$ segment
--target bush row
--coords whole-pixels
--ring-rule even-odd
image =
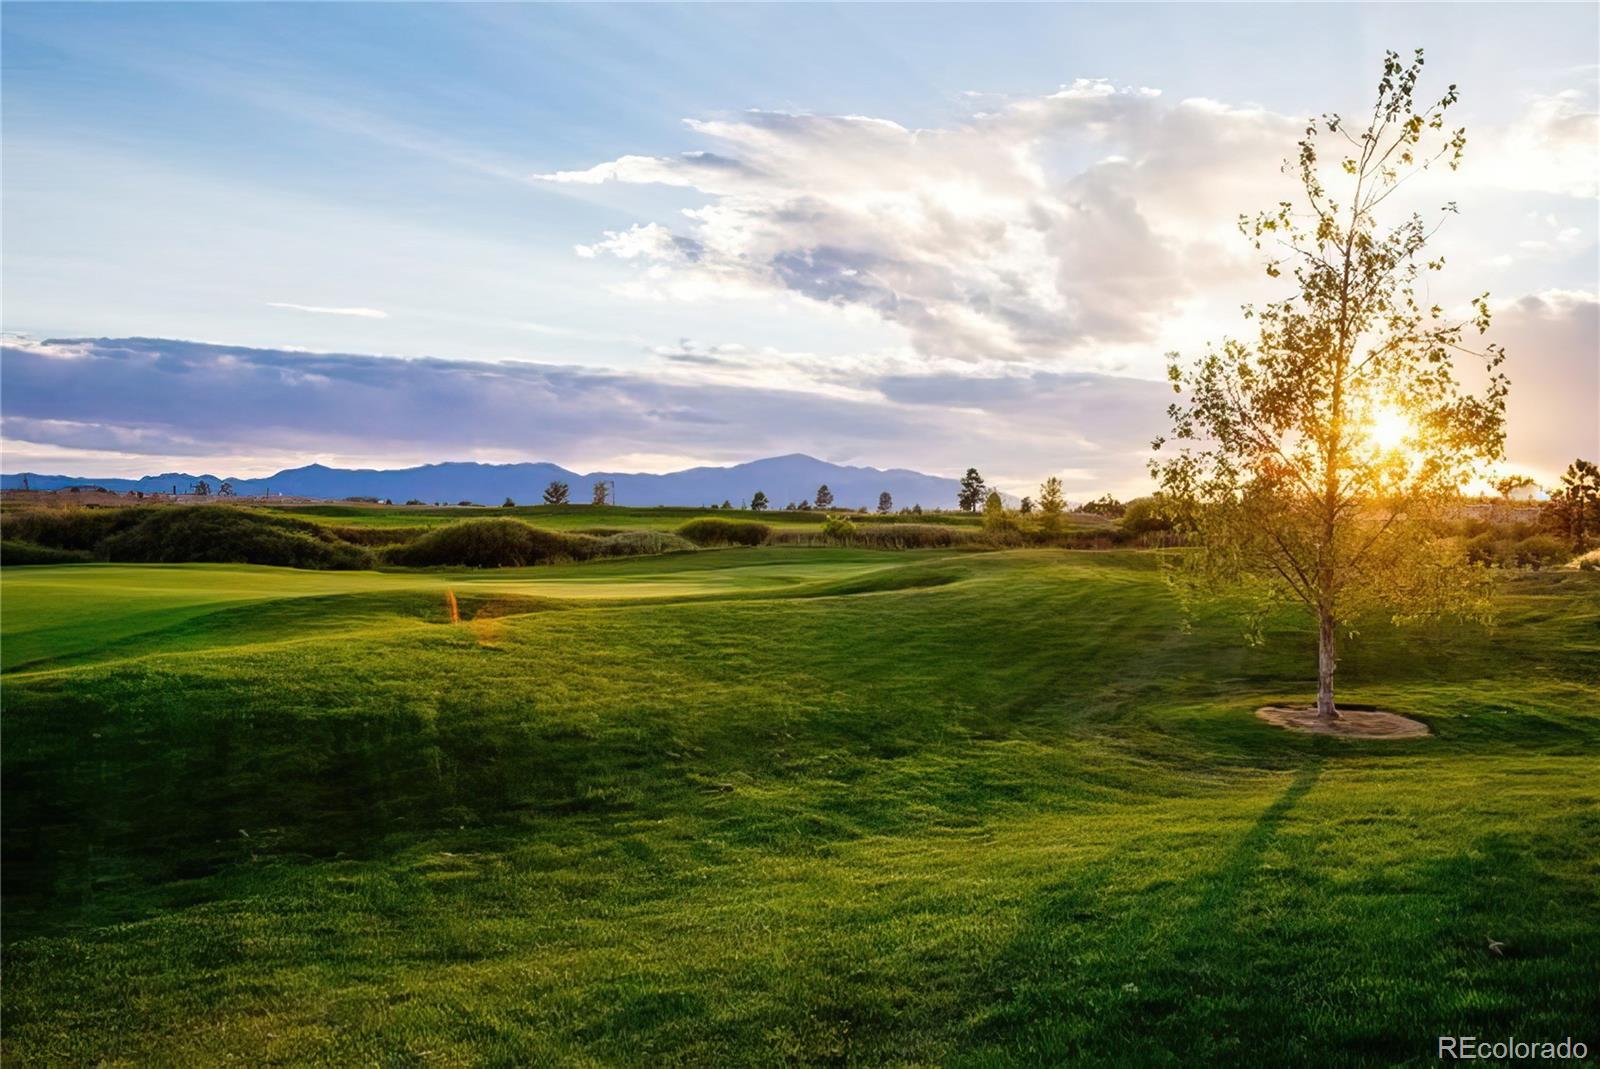
[[[676,535],[651,531],[626,531],[605,537],[549,531],[509,518],[467,520],[430,530],[324,526],[303,520],[229,506],[164,507],[148,506],[121,509],[16,511],[0,515],[4,538],[0,559],[11,565],[72,563],[96,559],[132,563],[244,563],[326,570],[364,569],[387,564],[414,567],[501,567],[694,550],[694,544]]]

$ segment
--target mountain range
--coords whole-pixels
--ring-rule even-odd
[[[590,502],[594,482],[614,483],[614,503],[633,506],[744,504],[758,491],[765,492],[774,509],[793,501],[812,500],[820,485],[827,484],[838,508],[876,507],[880,492],[889,491],[896,507],[954,508],[959,481],[909,470],[837,465],[799,453],[723,467],[697,467],[664,474],[612,472],[579,473],[545,462],[502,464],[449,462],[392,470],[335,468],[317,464],[283,470],[265,478],[225,478],[209,474],[165,473],[135,479],[81,477],[24,473],[0,475],[0,489],[20,489],[25,481],[35,491],[92,485],[119,492],[187,492],[194,482],[204,479],[214,489],[226,480],[240,496],[280,495],[334,500],[357,497],[449,503],[465,501],[497,505],[508,497],[521,504],[537,504],[551,481],[567,482],[573,503]]]

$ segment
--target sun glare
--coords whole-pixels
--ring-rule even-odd
[[[1388,405],[1381,405],[1374,412],[1371,423],[1371,434],[1373,442],[1380,448],[1386,451],[1400,448],[1412,431],[1412,425],[1404,413]]]

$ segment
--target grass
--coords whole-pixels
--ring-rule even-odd
[[[1288,735],[1253,720],[1251,708],[1307,693],[1310,636],[1286,619],[1254,650],[1220,617],[1183,632],[1150,554],[1023,551],[984,554],[764,547],[493,572],[319,573],[232,566],[73,565],[7,569],[0,581],[5,662],[5,1055],[10,1064],[742,1064],[752,1062],[946,1064],[1424,1064],[1439,1033],[1594,1038],[1594,981],[1600,960],[1600,574],[1535,572],[1507,583],[1496,629],[1364,630],[1341,664],[1341,696],[1418,715],[1436,737],[1378,744]],[[456,593],[464,622],[445,623],[444,590]]]

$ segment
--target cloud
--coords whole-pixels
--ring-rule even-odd
[[[1265,293],[1258,265],[1233,228],[1238,215],[1275,203],[1294,188],[1278,166],[1302,134],[1305,119],[1203,98],[1170,100],[1155,90],[1080,79],[1050,94],[1019,98],[969,97],[976,110],[961,122],[917,130],[880,117],[755,110],[685,123],[692,135],[715,143],[715,149],[670,156],[627,155],[588,167],[533,176],[550,184],[657,184],[699,191],[707,200],[672,220],[641,222],[576,248],[584,258],[614,257],[635,267],[635,279],[618,292],[678,299],[774,292],[871,314],[904,328],[917,352],[929,358],[1104,368],[1108,352],[1154,374],[1153,356],[1169,344],[1192,346],[1222,322],[1236,323],[1237,304]],[[1591,88],[1530,98],[1520,118],[1506,127],[1476,129],[1463,175],[1429,174],[1399,199],[1434,211],[1444,201],[1487,189],[1595,196],[1597,126]],[[1506,241],[1478,253],[1479,261],[1500,267],[1577,248],[1582,233],[1566,221],[1548,237]],[[1450,239],[1475,244],[1471,231]]]
[[[270,307],[320,314],[377,319],[388,319],[388,313],[376,309],[361,307],[331,307],[306,305],[284,302],[264,302]]]
[[[94,339],[7,345],[0,353],[0,371],[6,384],[0,416],[8,458],[81,452],[78,470],[96,475],[95,456],[117,457],[123,471],[148,455],[150,468],[217,467],[210,458],[233,457],[230,469],[251,473],[240,457],[273,458],[258,469],[281,466],[280,459],[385,458],[379,467],[453,459],[548,459],[582,470],[624,466],[628,457],[662,455],[725,463],[801,451],[840,462],[909,467],[945,475],[975,464],[1006,488],[1027,493],[1048,472],[1074,471],[1074,491],[1131,493],[1144,486],[1143,456],[1168,396],[1164,384],[1109,376],[1022,371],[962,375],[948,371],[920,374],[894,356],[832,367],[831,378],[806,387],[718,380],[727,371],[791,359],[804,368],[813,357],[683,341],[655,353],[675,373],[607,371],[545,364],[421,359],[257,349],[154,339]]]
[[[1547,487],[1574,458],[1600,459],[1600,296],[1590,292],[1551,290],[1510,301],[1496,308],[1490,336],[1508,349],[1505,368],[1513,384],[1508,400],[1508,466],[1534,474]]]
[[[687,121],[692,133],[718,142],[719,150],[668,157],[625,156],[587,168],[536,176],[551,183],[652,183],[691,188],[707,194],[710,202],[686,211],[678,228],[654,221],[611,232],[577,250],[584,257],[612,256],[641,266],[640,291],[680,297],[720,289],[780,291],[839,307],[866,309],[905,328],[923,356],[970,360],[1037,360],[1097,346],[1150,342],[1199,280],[1217,277],[1217,222],[1225,231],[1238,211],[1260,201],[1261,182],[1230,179],[1231,174],[1276,173],[1276,160],[1292,143],[1296,123],[1280,116],[1201,100],[1166,102],[1156,91],[1082,79],[1043,97],[1009,101],[948,128],[913,130],[882,118],[751,111],[723,119]]]

